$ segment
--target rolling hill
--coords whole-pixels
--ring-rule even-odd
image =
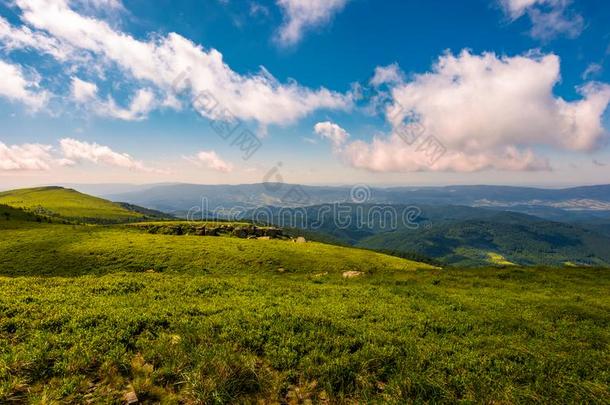
[[[121,222],[126,222],[158,217],[161,213],[156,212],[129,205],[123,205],[81,193],[75,190],[58,187],[41,187],[0,192],[0,203],[32,213],[48,217],[56,217],[83,222],[102,222],[106,223]]]

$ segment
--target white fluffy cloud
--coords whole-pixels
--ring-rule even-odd
[[[277,0],[278,6],[282,9],[284,16],[284,22],[278,32],[278,41],[284,45],[293,45],[299,42],[302,38],[305,31],[311,28],[325,24],[331,21],[334,15],[342,10],[349,0]]]
[[[545,159],[537,156],[529,149],[521,150],[514,146],[503,146],[484,152],[467,153],[462,151],[448,150],[441,143],[437,144],[437,138],[424,138],[417,143],[409,144],[397,134],[393,134],[388,137],[376,137],[371,144],[361,141],[356,141],[349,144],[341,151],[341,155],[348,163],[354,167],[376,172],[409,172],[432,171],[470,172],[487,170],[516,171],[525,171],[546,170],[550,169],[549,162]]]
[[[185,92],[194,100],[203,92],[213,95],[217,107],[214,111],[200,110],[203,115],[217,119],[218,111],[227,111],[236,118],[256,121],[262,125],[291,123],[319,109],[345,109],[350,107],[351,101],[349,97],[323,88],[314,90],[299,85],[292,81],[285,84],[279,82],[265,70],[253,75],[241,75],[232,70],[223,60],[222,54],[214,49],[206,49],[175,33],[155,37],[148,41],[138,40],[127,34],[115,30],[104,21],[79,14],[69,6],[67,0],[15,0],[16,5],[21,9],[21,18],[32,32],[47,35],[63,49],[70,49],[94,59],[96,65],[116,66],[133,82],[139,83],[143,89],[136,94],[129,108],[119,108],[110,99],[104,108],[95,110],[122,119],[140,119],[153,107],[151,90],[162,99],[172,101],[175,91]],[[20,31],[9,27],[8,33]],[[78,59],[74,58],[69,61],[78,64]],[[175,100],[170,105],[177,107]],[[168,106],[167,102],[157,106]]]
[[[60,145],[65,164],[83,162],[83,161],[92,163],[129,169],[130,170],[148,172],[160,172],[159,170],[147,167],[143,162],[133,159],[129,154],[116,152],[107,146],[100,145],[96,143],[90,143],[68,138],[60,139]]]
[[[610,85],[589,82],[579,89],[582,99],[569,102],[553,95],[553,88],[560,79],[559,57],[552,55],[527,55],[511,57],[500,57],[492,53],[477,55],[464,51],[456,56],[448,53],[439,58],[431,72],[414,76],[412,80],[397,84],[391,90],[392,103],[387,107],[386,116],[394,131],[387,136],[378,136],[370,144],[359,140],[348,144],[340,150],[343,157],[354,166],[377,171],[404,171],[437,170],[470,171],[488,169],[511,170],[537,170],[549,168],[548,161],[535,155],[532,148],[543,147],[576,151],[590,151],[595,149],[606,139],[607,133],[602,124],[602,116],[610,101]]]
[[[0,95],[12,101],[21,102],[33,110],[37,110],[41,108],[47,103],[49,96],[48,92],[39,89],[39,82],[37,78],[28,78],[21,66],[7,63],[0,60],[0,91]]]
[[[201,151],[193,157],[185,157],[185,159],[201,167],[205,167],[218,172],[227,173],[231,172],[233,170],[233,166],[231,163],[224,161],[215,151],[211,150],[209,151]]]
[[[314,126],[314,130],[316,134],[323,138],[329,139],[332,143],[335,148],[339,148],[347,141],[348,137],[348,133],[342,128],[338,125],[331,122],[327,121],[318,123]]]
[[[13,145],[8,146],[0,141],[0,171],[40,171],[49,170],[54,160],[51,154],[52,147],[48,145],[34,144]]]
[[[570,10],[569,7],[573,0],[499,0],[502,7],[510,19],[515,20],[527,14],[532,23],[532,27],[530,33],[532,37],[543,40],[548,40],[558,35],[563,34],[572,38],[578,36],[584,28],[584,20],[582,16]]]
[[[544,144],[576,150],[593,150],[605,134],[601,121],[601,117],[610,100],[610,86],[590,83],[578,89],[584,98],[577,101],[569,102],[553,95],[553,89],[560,79],[560,61],[556,55],[529,55],[510,57],[499,57],[493,53],[474,55],[464,50],[460,55],[444,54],[438,61],[431,72],[415,76],[412,81],[397,86],[391,91],[395,102],[388,110],[390,121],[396,124],[412,115],[417,117],[426,130],[442,138],[448,148],[478,151],[509,143],[517,145],[531,145]]]
[[[7,20],[0,16],[0,48],[10,51],[17,49],[24,49],[33,50],[53,56],[57,60],[63,61],[72,56],[73,50],[70,46],[64,44],[42,32],[34,32],[29,27],[23,26],[19,28],[13,28]]]
[[[110,147],[69,138],[59,140],[59,150],[50,145],[38,144],[6,145],[0,141],[0,171],[44,171],[63,166],[75,166],[83,162],[128,169],[130,170],[154,173],[166,173],[165,170],[151,168],[127,154],[113,151]]]

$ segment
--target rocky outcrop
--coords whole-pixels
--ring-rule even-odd
[[[201,225],[196,223],[190,224],[169,224],[142,224],[134,225],[140,229],[143,229],[152,234],[177,235],[214,236],[219,236],[223,235],[232,236],[240,238],[264,238],[273,239],[287,237],[283,233],[281,229],[272,227],[258,227],[254,225],[212,224]]]

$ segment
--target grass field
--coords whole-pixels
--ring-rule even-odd
[[[132,389],[143,403],[264,403],[469,402],[573,402],[606,403],[610,400],[610,301],[610,271],[590,268],[445,270],[371,252],[313,243],[299,244],[288,241],[186,236],[152,235],[120,226],[80,226],[2,221],[0,225],[0,403],[21,402],[48,403],[120,403],[124,394]],[[344,271],[363,271],[363,276],[347,280],[341,276]]]
[[[37,188],[14,190],[0,193],[0,204],[11,206],[46,216],[55,216],[87,222],[104,220],[102,221],[117,222],[142,219],[145,215],[125,209],[119,205],[106,200],[80,193],[74,190],[60,187],[43,187]]]

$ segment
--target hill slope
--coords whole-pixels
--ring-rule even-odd
[[[80,193],[74,190],[60,187],[41,187],[0,192],[0,204],[6,205],[25,210],[37,214],[53,217],[58,217],[85,222],[123,222],[144,219],[145,215],[112,202],[99,198]]]
[[[15,222],[29,221],[40,222],[44,221],[42,217],[31,212],[25,211],[25,210],[2,204],[0,204],[0,224],[6,225],[8,220],[11,224]]]
[[[151,235],[128,226],[89,226],[21,222],[18,227],[0,230],[0,339],[3,343],[0,376],[0,403],[123,403],[126,392],[136,394],[140,403],[448,403],[463,402],[490,403],[607,403],[610,399],[607,379],[610,309],[606,294],[610,285],[610,272],[601,268],[442,270],[368,251],[317,244],[274,240],[251,240],[226,237]],[[343,271],[362,271],[362,276],[349,279],[342,277]]]
[[[0,235],[0,255],[3,259],[0,274],[49,275],[78,275],[93,273],[97,274],[120,271],[143,272],[147,270],[205,273],[215,269],[226,273],[260,271],[277,272],[279,268],[287,272],[313,273],[326,272],[336,275],[351,270],[373,273],[382,269],[391,270],[403,270],[419,268],[431,269],[432,266],[364,250],[313,243],[300,244],[282,240],[254,240],[229,237],[175,236],[151,234],[137,228],[120,226],[114,227],[77,226],[23,223],[22,227]]]

